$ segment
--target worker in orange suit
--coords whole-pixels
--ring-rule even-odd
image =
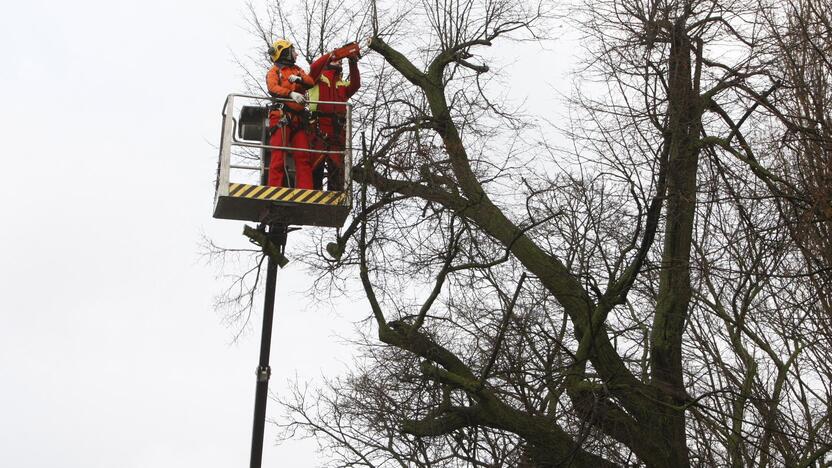
[[[312,148],[332,152],[324,155],[316,154],[314,172],[314,181],[316,188],[322,188],[323,171],[326,167],[328,190],[344,190],[344,166],[343,155],[337,151],[344,150],[346,137],[346,106],[334,104],[320,104],[310,103],[310,110],[316,122],[312,135]],[[310,101],[322,101],[345,102],[360,88],[360,73],[357,65],[359,49],[357,44],[350,44],[318,58],[311,65],[309,75],[317,82],[309,92]],[[349,63],[349,81],[342,78],[342,59],[346,56]]]
[[[311,77],[295,64],[297,54],[291,42],[282,39],[275,42],[269,50],[269,54],[274,64],[267,74],[266,78],[268,91],[271,96],[290,100],[278,102],[269,113],[270,136],[268,145],[294,148],[290,150],[272,150],[269,168],[268,185],[273,186],[287,186],[284,164],[285,157],[288,153],[294,158],[295,168],[295,188],[313,189],[312,172],[314,163],[312,154],[302,150],[310,148],[308,132],[309,126],[309,117],[305,106],[307,101],[306,90],[313,87],[315,83]]]

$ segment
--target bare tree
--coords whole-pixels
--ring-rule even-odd
[[[365,88],[357,98],[358,127],[366,134],[352,143],[367,148],[354,170],[357,183],[355,212],[334,243],[306,258],[325,288],[359,279],[371,311],[358,344],[364,350],[350,374],[316,389],[301,388],[283,398],[285,436],[315,435],[335,466],[822,466],[832,444],[828,414],[832,384],[829,314],[830,252],[829,9],[810,2],[601,0],[562,8],[547,1],[441,0],[435,2],[344,4],[309,2],[302,8],[274,7],[268,21],[252,21],[264,39],[280,24],[310,56],[367,33],[372,54],[362,60]],[[511,79],[483,55],[497,41],[546,41],[555,21],[576,27],[583,46],[583,74],[599,84],[570,98],[571,122],[557,131],[569,144],[546,144],[556,131],[510,107],[499,93]]]
[[[829,110],[832,106],[832,63],[829,58],[832,53],[832,15],[829,2],[789,1],[781,9],[767,15],[766,22],[773,44],[773,60],[780,65],[776,69],[779,88],[774,100],[766,102],[779,127],[771,133],[778,138],[770,149],[776,154],[785,174],[793,181],[792,190],[789,195],[801,203],[790,203],[784,210],[792,236],[803,251],[807,264],[817,270],[820,276],[812,280],[824,279],[817,287],[832,283],[832,189],[832,115]],[[828,298],[832,293],[828,288],[821,298],[828,314],[832,312]]]

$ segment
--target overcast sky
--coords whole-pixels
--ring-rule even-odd
[[[212,220],[211,213],[221,106],[226,94],[240,88],[241,71],[233,62],[232,51],[248,51],[257,43],[244,29],[244,1],[53,1],[34,0],[5,4],[0,19],[0,160],[0,195],[0,467],[217,467],[248,466],[259,329],[232,345],[233,332],[212,308],[213,298],[223,284],[199,257],[201,237],[204,233],[225,246],[246,246],[240,222]],[[312,309],[303,293],[311,277],[297,263],[280,272],[272,360],[272,390],[281,393],[289,378],[309,379],[338,373],[352,352],[336,336],[350,334],[354,322],[366,316],[363,304]],[[263,466],[316,467],[315,443],[307,441],[274,446],[268,427]],[[533,75],[523,78],[541,88],[538,74],[555,74],[552,55],[527,63]]]

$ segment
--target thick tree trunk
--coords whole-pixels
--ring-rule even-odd
[[[692,49],[690,41],[686,34],[684,22],[680,21],[674,27],[669,60],[668,126],[664,142],[669,146],[666,222],[659,290],[651,338],[652,346],[651,360],[652,382],[657,391],[658,403],[651,422],[657,436],[661,434],[663,447],[657,458],[667,461],[661,466],[689,467],[689,461],[685,430],[685,412],[683,408],[685,392],[682,363],[682,339],[691,296],[690,273],[690,256],[696,201],[696,179],[699,151],[697,143],[701,130],[701,113],[698,95],[694,86],[691,63]]]

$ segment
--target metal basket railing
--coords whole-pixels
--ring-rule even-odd
[[[216,197],[228,195],[232,169],[237,170],[259,171],[263,170],[263,160],[259,166],[231,164],[232,147],[245,147],[266,150],[301,151],[314,154],[330,154],[334,153],[343,155],[344,167],[344,190],[349,193],[352,180],[352,104],[344,102],[330,101],[308,101],[309,104],[323,104],[345,106],[345,142],[342,150],[323,150],[285,146],[274,146],[259,142],[245,141],[237,138],[238,123],[236,117],[236,101],[245,100],[272,104],[276,102],[293,102],[292,100],[272,97],[232,93],[227,96],[222,111],[222,123]]]

